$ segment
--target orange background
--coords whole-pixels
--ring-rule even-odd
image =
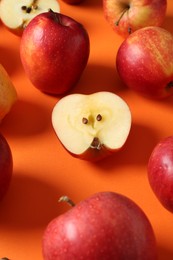
[[[59,98],[43,94],[32,85],[26,76],[22,67],[19,54],[20,38],[10,32],[0,23],[0,61],[5,67],[17,89],[19,100],[0,125],[0,130],[7,140],[12,150],[14,165],[13,177],[7,194],[0,204],[0,257],[6,256],[13,260],[42,260],[41,247],[41,241],[44,230],[50,220],[69,209],[65,204],[58,204],[58,198],[65,194],[71,197],[75,203],[99,191],[115,191],[123,194],[134,200],[144,211],[152,224],[158,243],[159,260],[173,260],[173,215],[164,208],[155,197],[148,183],[146,167],[151,151],[160,139],[173,134],[173,97],[160,101],[149,100],[137,95],[123,86],[118,77],[115,67],[115,59],[117,51],[123,39],[115,33],[104,18],[101,0],[87,0],[79,6],[70,6],[59,0],[61,7],[61,12],[72,17],[84,25],[90,36],[91,49],[88,64],[79,82],[70,93],[91,93],[103,90],[111,91],[121,96],[129,104],[133,118],[133,124],[129,137],[123,150],[108,158],[95,164],[74,158],[63,148],[56,136],[52,127],[51,120],[52,110]],[[173,0],[168,0],[167,16],[163,27],[173,32]]]

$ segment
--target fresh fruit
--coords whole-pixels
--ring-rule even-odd
[[[7,72],[4,67],[0,64],[0,122],[10,111],[15,102],[16,102],[17,98],[17,93],[15,88]]]
[[[108,21],[116,33],[120,34],[121,36],[126,37],[131,33],[141,28],[149,26],[161,26],[164,20],[166,15],[167,5],[167,0],[112,0],[103,0],[103,9],[106,20]]]
[[[154,148],[150,156],[148,164],[148,176],[149,182],[154,193],[163,206],[168,210],[173,213],[173,136],[168,136],[170,137],[166,137],[159,142]]]
[[[59,139],[64,146],[73,156],[90,161],[96,161],[117,151],[123,147],[129,134],[131,126],[131,113],[129,107],[123,99],[113,93],[112,92],[101,92],[97,92],[89,95],[79,94],[71,94],[64,97],[58,101],[53,110],[52,115],[52,121],[53,127]]]
[[[133,33],[126,39],[123,42],[120,46],[116,58],[116,65],[118,73],[123,82],[130,88],[147,97],[151,98],[155,98],[159,99],[164,98],[173,94],[173,35],[162,27],[153,27],[148,27],[140,29]]]
[[[154,232],[148,218],[139,206],[129,198],[114,192],[99,192],[82,201],[65,213],[52,220],[48,225],[43,235],[42,250],[44,260],[74,260],[78,259],[93,260],[101,259],[114,260],[123,259],[144,260],[152,260],[157,259],[156,244]]]
[[[47,12],[50,8],[51,9],[56,12],[60,12],[60,6],[57,0],[51,0],[47,1],[43,0],[22,0],[18,1],[14,0],[1,0],[0,3],[0,16],[3,23],[10,31],[19,36],[21,36],[23,32],[23,31],[30,21],[37,15],[41,13]]]
[[[26,74],[36,88],[48,94],[64,94],[75,86],[79,80],[83,71],[85,68],[89,57],[90,45],[88,33],[80,23],[65,15],[54,12],[50,11],[33,18],[26,28],[21,38],[20,55]]]
[[[13,160],[11,150],[9,145],[7,141],[4,136],[0,134],[0,155],[1,153],[0,160],[0,200],[4,197],[9,187],[11,180],[13,168]]]
[[[84,0],[61,0],[64,2],[68,4],[74,5],[82,3]]]

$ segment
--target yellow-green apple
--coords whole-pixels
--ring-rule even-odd
[[[148,164],[148,176],[149,182],[154,193],[163,206],[168,210],[173,213],[173,136],[168,136],[170,137],[166,137],[159,142],[158,143],[154,148],[150,156]]]
[[[124,195],[113,192],[99,192],[85,199],[72,207],[71,209],[50,221],[44,231],[42,242],[43,259],[46,260],[74,260],[79,259],[92,260],[90,259],[98,260],[102,259],[111,260],[125,259],[130,260],[156,260],[157,256],[156,241],[154,232],[151,224],[148,218],[142,209],[133,201]]]
[[[118,73],[123,82],[130,88],[147,97],[160,99],[169,96],[173,94],[173,35],[166,30],[160,27],[151,26],[140,29],[133,33],[127,38],[123,41],[118,50],[116,58],[116,65]]]
[[[67,95],[59,100],[53,109],[52,114],[52,124],[57,136],[63,145],[73,156],[90,161],[97,161],[121,149],[125,143],[131,127],[131,113],[129,107],[125,101],[113,93],[104,91],[87,95],[83,94],[73,94]]]
[[[61,0],[64,2],[68,4],[74,5],[82,3],[84,0]]]
[[[11,180],[13,168],[13,160],[12,156],[11,149],[7,141],[3,135],[1,133],[0,136],[0,155],[1,153],[0,160],[0,200],[4,197],[9,187]]]
[[[12,81],[9,76],[7,72],[4,67],[0,64],[0,122],[10,111],[12,107],[17,100],[17,93],[15,87],[12,82]]]
[[[22,0],[18,1],[14,0],[1,0],[0,3],[0,14],[1,20],[6,27],[12,32],[17,35],[20,36],[22,35],[23,31],[31,20],[37,15],[41,13],[46,12],[50,9],[51,9],[56,12],[60,12],[60,6],[58,1],[56,0],[51,0],[47,1],[43,0]]]
[[[43,92],[56,95],[65,93],[75,86],[79,80],[87,64],[90,50],[90,43],[88,34],[83,25],[70,17],[56,12],[50,11],[39,15],[32,19],[32,20],[25,29],[21,38],[20,53],[22,63],[26,74],[34,86]]]
[[[164,20],[166,15],[167,5],[167,0],[103,0],[103,9],[106,20],[108,21],[116,33],[120,34],[121,36],[126,37],[131,33],[141,28],[149,26],[161,26]]]

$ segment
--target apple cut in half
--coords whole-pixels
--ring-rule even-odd
[[[49,11],[49,9],[53,10],[55,12],[60,12],[60,6],[57,0],[22,0],[18,1],[14,0],[0,0],[0,17],[2,22],[10,31],[19,36],[21,36],[23,31],[30,21],[37,15],[41,13]]]
[[[104,91],[87,95],[83,94],[71,94],[66,96],[59,100],[53,109],[52,114],[52,124],[56,134],[63,145],[73,156],[90,161],[98,161],[98,160],[108,156],[122,148],[125,143],[130,131],[131,125],[131,112],[126,102],[114,93]]]

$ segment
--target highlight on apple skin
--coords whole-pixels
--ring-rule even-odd
[[[133,32],[139,29],[150,26],[161,26],[166,17],[167,5],[167,0],[103,0],[103,11],[106,19],[116,33],[120,35],[125,38],[129,36]]]
[[[60,141],[69,153],[78,158],[90,161],[97,161],[114,153],[121,149],[125,144],[131,128],[131,112],[126,102],[116,94],[106,91],[102,91],[87,95],[81,94],[70,94],[60,99],[54,107],[52,113],[52,124],[56,134]]]
[[[163,207],[170,211],[172,214],[173,212],[173,136],[169,136],[164,138],[156,144],[149,158],[147,170],[148,170],[148,179],[151,187],[158,200],[159,200]]]
[[[7,192],[11,181],[13,169],[13,159],[11,149],[5,137],[1,134],[0,135],[0,155],[1,153],[0,160],[0,199],[1,201]]]
[[[131,260],[157,260],[157,248],[155,235],[151,224],[148,218],[142,209],[133,201],[129,198],[123,195],[113,192],[105,191],[103,192],[99,192],[78,203],[65,213],[58,216],[51,221],[50,222],[45,229],[42,241],[42,252],[44,260],[73,260],[82,259],[89,260],[93,259],[98,260],[102,259],[113,260],[118,260],[122,259]]]
[[[50,10],[50,11],[36,16],[28,25],[24,31],[21,38],[20,49],[20,56],[26,74],[34,86],[41,91],[48,94],[56,95],[65,94],[75,86],[79,80],[87,64],[90,51],[90,43],[89,36],[84,26],[72,18],[62,14],[54,12]]]
[[[60,12],[60,6],[58,1],[56,0],[51,0],[47,1],[43,0],[33,0],[29,1],[25,0],[15,1],[17,0],[1,0],[0,3],[0,17],[2,22],[6,27],[7,29],[18,36],[21,36],[24,30],[30,21],[36,16],[41,13],[47,12],[50,9],[54,11],[55,12]]]
[[[168,31],[160,27],[150,26],[138,30],[133,33],[127,38],[123,41],[118,50],[116,58],[116,68],[119,75],[124,84],[131,89],[144,96],[149,98],[158,99],[162,99],[167,97],[173,95],[173,35]]]

